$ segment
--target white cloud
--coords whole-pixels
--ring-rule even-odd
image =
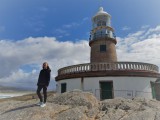
[[[26,39],[18,41],[13,41],[1,40],[0,43],[0,65],[1,63],[0,72],[0,84],[11,85],[15,86],[16,84],[19,86],[18,84],[22,84],[22,86],[26,87],[24,83],[26,82],[31,84],[31,85],[27,87],[34,87],[35,84],[32,84],[30,80],[35,81],[35,78],[37,81],[38,74],[34,69],[32,72],[27,73],[22,70],[22,72],[20,69],[22,66],[27,65],[37,65],[39,69],[37,69],[38,73],[41,68],[41,64],[45,61],[47,61],[52,69],[52,81],[57,74],[57,70],[62,67],[69,65],[77,64],[87,62],[89,62],[89,49],[88,42],[84,40],[74,43],[70,41],[62,42],[57,41],[56,38],[52,37],[53,38],[45,37],[33,38],[31,37]]]
[[[157,28],[152,28],[148,29],[148,30],[144,35],[144,37],[147,37],[152,38],[153,35],[153,38],[157,36],[160,36],[160,26],[155,27]]]
[[[73,22],[69,24],[63,25],[63,28],[68,29],[75,28],[81,25],[85,22],[89,20],[89,18],[88,17],[84,17],[81,21],[82,22]]]
[[[74,22],[69,24],[63,25],[63,28],[70,28],[79,26],[80,24]]]
[[[120,61],[128,61],[145,62],[155,64],[159,66],[160,66],[160,53],[159,55],[160,47],[160,30],[160,26],[158,26],[154,28],[144,29],[128,35],[127,37],[123,38],[116,38],[118,39],[117,52],[119,60]]]
[[[74,29],[76,29],[83,24],[88,20],[90,19],[88,17],[84,17],[81,21],[82,22],[74,22],[63,25],[60,27],[54,30],[53,31],[54,36],[58,36],[56,37],[61,38],[65,37],[70,36],[70,32]]]
[[[82,21],[86,21],[89,20],[89,17],[84,17],[82,20]]]
[[[30,85],[32,89],[33,85],[36,86],[36,81],[37,83],[36,79],[37,80],[36,76],[38,76],[37,72],[34,72],[32,71],[28,73],[26,73],[22,70],[20,69],[16,71],[11,73],[10,75],[2,78],[0,80],[1,85],[8,86],[16,87],[19,86],[19,88],[28,88],[26,87],[30,88]]]
[[[69,32],[67,30],[58,28],[59,29],[57,29],[52,33],[54,34],[58,34],[58,38],[62,38],[66,36],[70,36]]]
[[[125,25],[122,29],[123,31],[127,31],[131,29],[130,27],[126,26]]]
[[[43,29],[45,26],[44,21],[43,23],[42,18],[44,18],[44,15],[42,14],[40,15],[36,15],[29,18],[27,18],[24,20],[24,24],[26,28],[28,28],[32,31],[38,32],[42,30],[43,30]]]
[[[130,33],[127,37],[130,37],[128,38],[132,37],[136,38],[140,38],[140,36],[144,34],[145,31],[141,31],[143,30],[139,31],[138,31],[134,33]]]
[[[66,30],[62,29],[58,28],[60,29],[56,29],[55,32],[62,34],[66,34],[68,32]]]
[[[39,71],[35,70],[33,70],[30,72],[25,72],[21,69],[19,69],[8,76],[1,78],[0,79],[0,83],[2,86],[15,87],[22,89],[33,90],[35,90],[37,87],[37,82],[38,78],[37,76],[39,75]],[[52,76],[49,87],[48,89],[50,90],[54,90],[56,88],[55,84],[54,77]]]
[[[52,82],[49,87],[55,87],[54,77],[57,75],[57,70],[63,67],[76,64],[87,63],[89,62],[90,52],[90,48],[88,44],[88,40],[79,40],[79,42],[75,42],[67,41],[63,42],[59,41],[54,37],[42,37],[34,38],[30,37],[23,40],[17,41],[0,40],[0,65],[1,63],[0,72],[0,84],[8,86],[21,86],[25,88],[36,88],[36,84],[41,66],[44,61],[48,62],[52,70]],[[155,64],[160,66],[160,53],[159,55],[160,47],[160,30],[158,26],[154,28],[147,28],[130,34],[123,38],[117,37],[118,44],[116,45],[117,49],[118,61],[124,61],[145,62]],[[32,68],[30,71],[27,71],[22,67],[26,65]]]
[[[140,28],[142,29],[146,29],[150,27],[149,25],[144,25]]]

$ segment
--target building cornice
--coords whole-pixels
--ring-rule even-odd
[[[158,66],[151,64],[147,63],[133,62],[113,62],[109,63],[90,63],[75,65],[62,68],[58,70],[58,76],[56,77],[56,81],[62,80],[65,79],[75,78],[88,77],[101,77],[110,76],[114,77],[121,76],[138,77],[151,77],[160,78],[160,73],[158,72],[159,70]]]

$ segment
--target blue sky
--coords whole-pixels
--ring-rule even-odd
[[[95,15],[101,5],[112,17],[112,25],[115,30],[118,42],[117,47],[118,60],[123,61],[128,61],[132,60],[142,62],[148,62],[160,66],[160,57],[158,53],[160,42],[160,13],[159,15],[160,7],[160,0],[0,0],[0,63],[2,66],[0,69],[0,85],[17,87],[21,86],[28,89],[36,89],[37,77],[41,68],[41,64],[45,61],[48,61],[52,69],[52,86],[49,87],[54,89],[55,85],[54,78],[57,74],[57,70],[62,67],[69,65],[84,63],[89,62],[90,50],[88,43],[89,33],[92,28],[91,18]]]
[[[116,0],[1,0],[0,9],[0,14],[1,18],[0,21],[0,38],[3,39],[20,40],[29,37],[41,37],[46,36],[50,37],[53,36],[57,37],[61,40],[65,41],[66,40],[71,40],[73,41],[81,39],[88,39],[88,33],[91,28],[91,18],[97,11],[100,6],[103,6],[106,11],[112,15],[112,25],[116,31],[116,35],[122,37],[128,34],[128,32],[133,32],[137,30],[142,26],[146,25],[155,26],[159,24],[160,16],[158,12],[160,8],[159,7],[160,1],[158,0]],[[128,28],[128,31],[124,30],[122,28]]]

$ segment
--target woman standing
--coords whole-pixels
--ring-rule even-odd
[[[40,100],[40,102],[36,105],[40,105],[41,107],[45,107],[46,106],[47,94],[47,88],[49,84],[50,80],[50,76],[51,68],[50,70],[49,66],[47,62],[44,62],[42,68],[43,68],[40,72],[37,85],[38,86],[37,90],[37,94]],[[43,88],[44,100],[42,97],[41,93],[40,93]]]

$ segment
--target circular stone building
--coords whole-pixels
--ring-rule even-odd
[[[114,30],[111,25],[111,15],[104,11],[101,6],[99,10],[94,17],[93,15],[92,22],[93,26],[90,34],[89,45],[91,49],[90,63],[81,64],[70,66],[65,67],[58,70],[58,74],[56,78],[57,84],[57,93],[61,93],[75,89],[80,89],[80,90],[92,92],[98,99],[111,99],[117,97],[131,98],[136,97],[154,98],[155,94],[152,86],[158,78],[160,78],[159,70],[158,66],[151,64],[147,63],[133,62],[121,62],[117,61],[116,46],[117,41],[114,32]]]

